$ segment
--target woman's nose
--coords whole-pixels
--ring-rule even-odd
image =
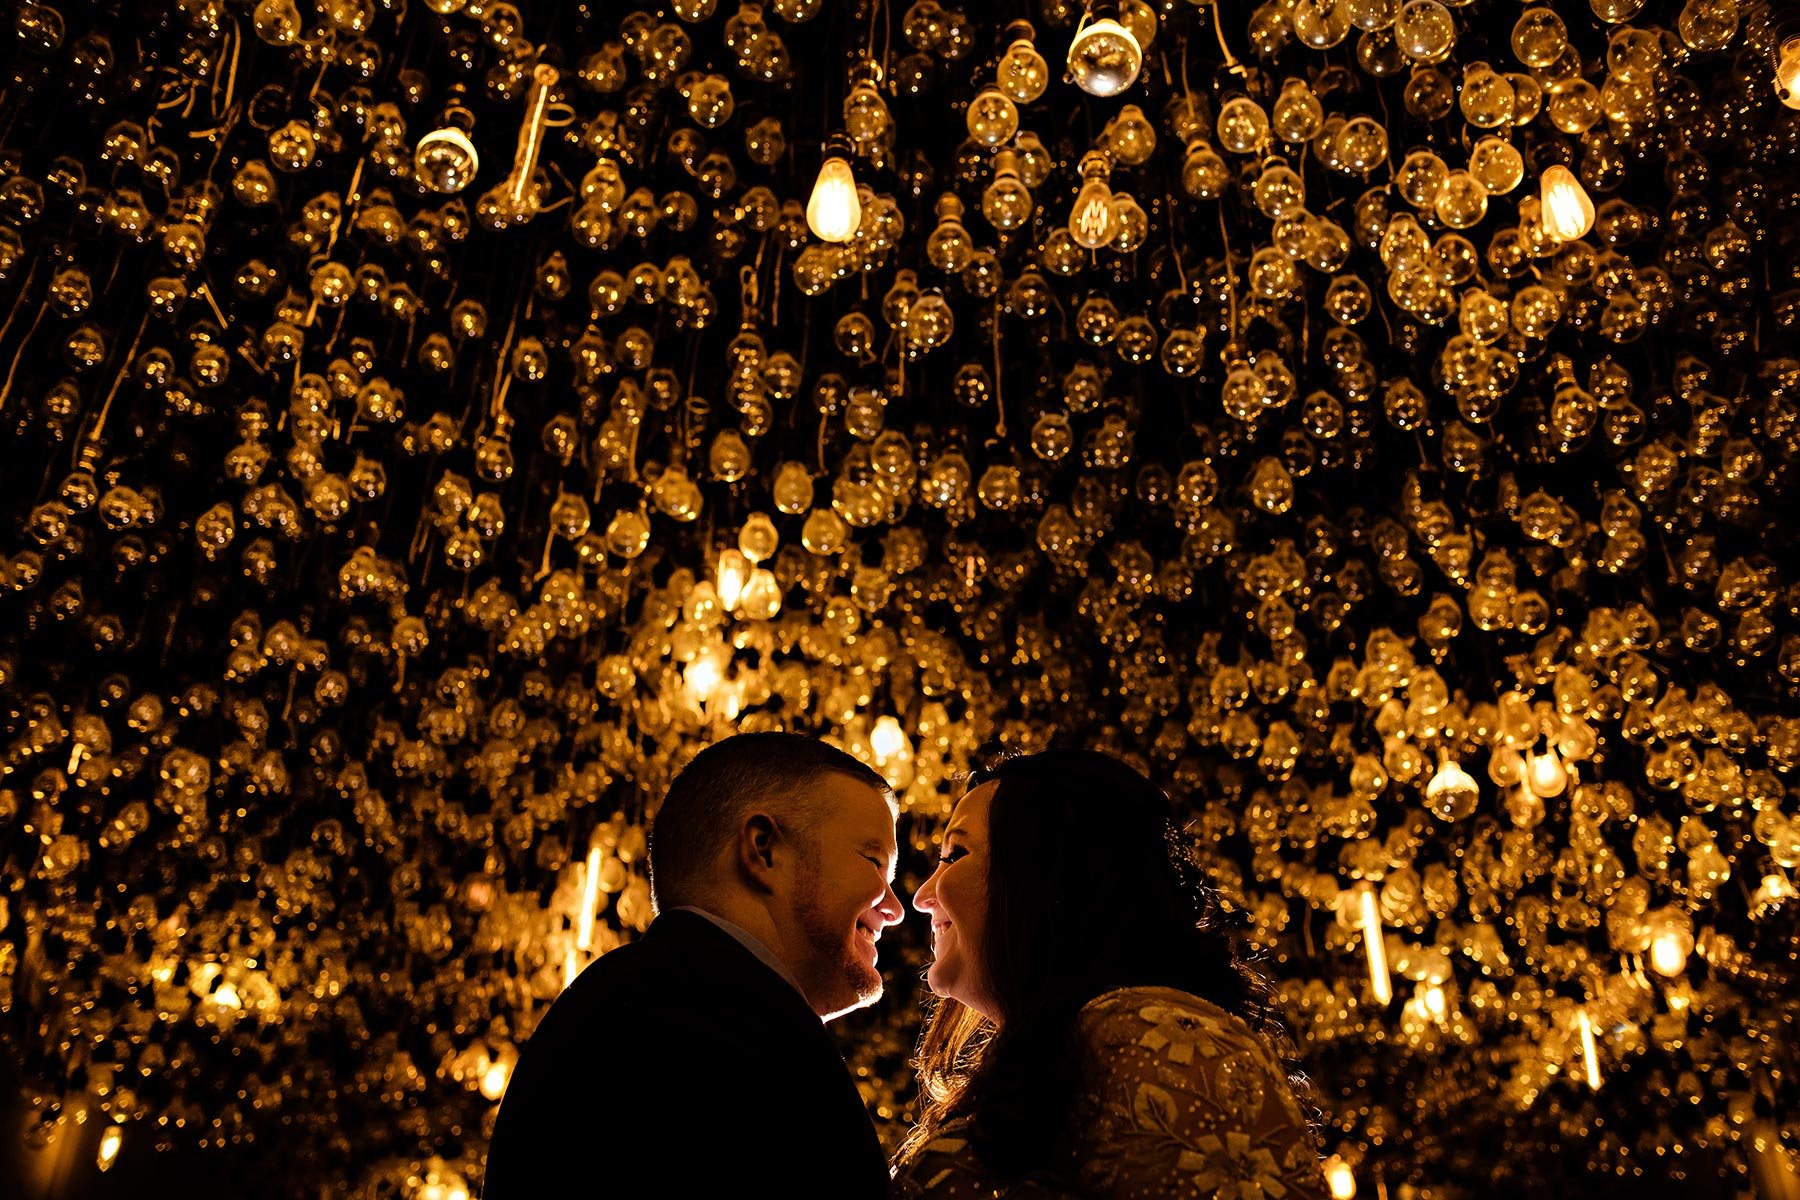
[[[928,913],[936,907],[935,886],[938,873],[934,872],[919,888],[915,893],[912,901],[914,909],[922,913]]]

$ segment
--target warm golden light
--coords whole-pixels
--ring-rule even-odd
[[[1421,996],[1422,1007],[1425,1013],[1435,1021],[1441,1022],[1447,1014],[1447,1000],[1443,987],[1439,984],[1434,983],[1427,986]]]
[[[753,570],[753,563],[738,549],[726,549],[720,553],[717,572],[716,589],[720,605],[727,611],[734,611],[738,608]]]
[[[1598,1090],[1602,1084],[1596,1043],[1590,1018],[1585,1008],[1577,1010],[1577,1021],[1587,1081],[1591,1089]]]
[[[1102,98],[1117,95],[1135,82],[1142,65],[1142,49],[1136,36],[1112,17],[1103,17],[1083,25],[1071,43],[1067,58],[1067,65],[1074,83],[1088,94]]]
[[[1357,1191],[1357,1185],[1351,1165],[1339,1155],[1334,1154],[1327,1159],[1323,1165],[1325,1178],[1331,1197],[1335,1200],[1353,1200]]]
[[[1800,110],[1800,35],[1786,40],[1781,45],[1774,74],[1776,93],[1781,104],[1788,108]]]
[[[1568,787],[1569,773],[1553,747],[1540,754],[1530,754],[1527,759],[1526,780],[1527,785],[1538,797],[1551,798],[1561,794]]]
[[[1372,991],[1378,1003],[1385,1005],[1391,1001],[1393,995],[1377,898],[1374,888],[1366,882],[1358,886],[1357,900],[1360,926],[1363,936]]]
[[[1683,973],[1686,967],[1689,951],[1679,931],[1672,929],[1663,929],[1652,938],[1649,952],[1650,964],[1656,972],[1666,977],[1674,977]]]
[[[483,1072],[480,1081],[480,1092],[489,1101],[500,1101],[509,1082],[510,1071],[506,1063],[501,1060],[492,1061]]]
[[[851,165],[843,156],[834,154],[828,156],[822,164],[805,211],[808,224],[814,235],[827,242],[844,243],[852,239],[861,222],[862,210]]]
[[[697,702],[704,703],[714,695],[724,678],[723,671],[715,660],[709,656],[698,658],[686,667],[683,677],[686,689]]]
[[[870,748],[878,764],[884,766],[904,756],[908,746],[906,734],[896,718],[890,715],[884,715],[878,719],[870,734]]]
[[[98,1170],[104,1172],[109,1171],[116,1159],[122,1144],[122,1129],[118,1124],[108,1125],[101,1135],[96,1161]]]
[[[1077,194],[1070,218],[1069,227],[1074,240],[1086,249],[1095,250],[1109,244],[1117,230],[1113,193],[1108,183],[1109,165],[1105,155],[1091,151],[1082,160],[1080,169],[1084,182]]]
[[[602,855],[601,846],[591,845],[584,867],[582,904],[577,927],[576,949],[585,952],[590,950],[592,946],[596,904],[598,899],[600,868]]]
[[[1540,191],[1542,226],[1549,235],[1562,242],[1574,241],[1584,236],[1593,228],[1596,212],[1594,203],[1574,174],[1568,168],[1558,164],[1547,168],[1543,173]]]

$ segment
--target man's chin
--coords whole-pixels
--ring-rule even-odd
[[[858,963],[844,974],[842,991],[827,1002],[829,1010],[821,1014],[825,1020],[831,1020],[861,1008],[868,1007],[881,999],[884,991],[884,984],[878,973],[867,968],[865,964]]]

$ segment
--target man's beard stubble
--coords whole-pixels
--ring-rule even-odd
[[[837,926],[833,918],[822,909],[817,873],[809,873],[802,878],[793,909],[808,953],[805,969],[798,973],[809,997],[817,1008],[827,1008],[833,1013],[841,1013],[872,1002],[882,995],[883,985],[879,972],[862,958],[853,928],[847,931]]]

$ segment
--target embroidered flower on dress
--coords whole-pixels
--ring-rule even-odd
[[[1230,1132],[1222,1137],[1207,1134],[1196,1141],[1194,1149],[1181,1151],[1178,1168],[1191,1174],[1200,1193],[1209,1193],[1219,1200],[1280,1200],[1290,1191],[1281,1178],[1282,1171],[1268,1149],[1253,1145],[1250,1136],[1241,1132]]]

